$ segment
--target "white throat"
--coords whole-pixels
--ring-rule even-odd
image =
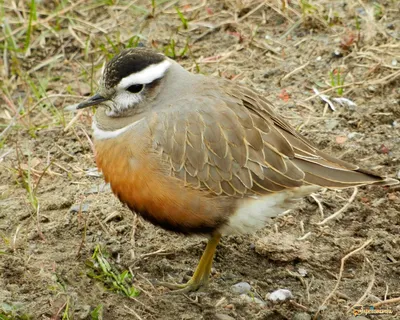
[[[122,128],[116,130],[110,131],[103,130],[98,127],[95,119],[93,119],[92,124],[93,135],[96,140],[103,140],[115,138],[119,136],[127,131],[137,125],[145,119],[146,118],[142,118],[142,119],[136,121]]]

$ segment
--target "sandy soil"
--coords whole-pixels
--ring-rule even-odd
[[[296,128],[322,149],[340,158],[392,177],[400,176],[400,31],[399,6],[396,1],[313,1],[311,7],[291,0],[284,9],[281,1],[260,2],[244,1],[164,2],[156,7],[155,17],[151,16],[151,1],[137,1],[135,5],[122,1],[109,5],[99,1],[80,1],[76,7],[56,1],[37,2],[38,19],[48,25],[37,25],[32,34],[31,49],[27,54],[8,51],[0,60],[4,68],[0,104],[0,122],[3,133],[0,142],[0,319],[264,319],[350,319],[352,306],[357,303],[366,305],[400,297],[400,189],[363,187],[352,200],[353,190],[334,191],[326,190],[303,200],[297,208],[254,235],[225,237],[219,246],[209,286],[204,291],[187,295],[170,295],[167,289],[153,285],[154,279],[181,282],[190,276],[206,243],[204,238],[185,237],[161,230],[143,221],[118,202],[96,171],[90,140],[91,111],[85,111],[77,115],[62,111],[66,105],[79,102],[79,96],[89,94],[97,73],[107,51],[111,54],[128,43],[130,37],[138,34],[146,44],[160,51],[170,50],[171,39],[175,40],[178,56],[188,41],[191,50],[176,59],[190,70],[240,81],[268,97]],[[133,274],[132,285],[141,292],[136,298],[130,298],[109,290],[101,282],[88,276],[92,254],[98,244],[108,255],[108,260],[118,272],[129,270]],[[320,98],[314,96],[313,87],[333,98],[346,97],[358,106],[341,105],[335,101],[336,110],[332,111]],[[268,294],[283,287],[293,293],[293,300],[280,303],[269,302]],[[26,12],[13,9],[11,1],[4,8],[10,22],[29,17]],[[233,293],[231,286],[243,281],[251,284],[251,293],[243,295]],[[344,90],[332,88],[330,73],[344,77]],[[45,92],[40,97],[33,94],[26,75]],[[188,29],[184,29],[175,9],[176,4],[188,21]],[[342,214],[321,226],[320,222],[347,205]],[[56,18],[47,14],[62,4],[65,11]],[[21,106],[26,114],[16,118],[12,108]],[[383,304],[400,313],[400,303]],[[102,306],[102,315],[95,318],[93,309]],[[340,279],[341,259],[352,252],[345,262]]]

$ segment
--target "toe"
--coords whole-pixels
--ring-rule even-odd
[[[188,282],[184,284],[178,284],[165,282],[157,281],[156,280],[155,284],[158,285],[168,288],[172,290],[170,293],[175,294],[186,293],[193,292],[197,291],[203,287],[208,282],[201,281],[197,282],[190,280]]]
[[[172,290],[177,290],[182,289],[186,287],[186,284],[180,284],[165,282],[155,280],[154,283],[155,285],[162,286],[168,288]]]

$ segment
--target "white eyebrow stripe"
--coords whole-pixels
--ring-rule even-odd
[[[170,60],[165,60],[160,63],[151,65],[147,67],[141,71],[130,75],[124,78],[122,78],[117,87],[120,89],[125,89],[134,84],[147,84],[152,82],[157,79],[162,77],[171,64]]]

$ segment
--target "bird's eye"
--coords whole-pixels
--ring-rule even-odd
[[[142,84],[135,84],[130,86],[129,86],[126,90],[132,93],[137,93],[141,92],[144,87],[144,85]]]

